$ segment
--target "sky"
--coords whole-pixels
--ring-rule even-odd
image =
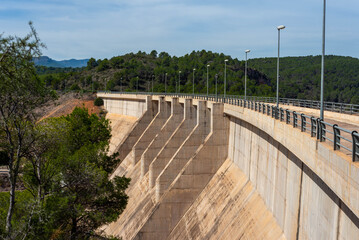
[[[244,59],[246,49],[250,49],[249,58],[272,57],[277,57],[278,32],[277,25],[286,25],[280,36],[281,56],[296,56],[321,55],[322,48],[323,0],[215,0],[103,0],[99,1],[89,0],[1,0],[0,7],[0,32],[5,36],[10,35],[25,36],[29,31],[28,21],[32,21],[42,41],[48,46],[43,50],[43,54],[57,60],[76,58],[81,59],[93,57],[97,59],[109,58],[131,52],[144,51],[148,53],[155,49],[158,53],[164,51],[171,55],[180,56],[199,50],[206,50],[225,54],[237,59]],[[359,0],[341,0],[339,1],[327,1],[326,16],[326,54],[349,56],[359,58]]]

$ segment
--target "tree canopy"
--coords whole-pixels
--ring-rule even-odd
[[[224,60],[228,58],[226,74],[227,79],[227,94],[244,95],[244,62],[226,55],[209,51],[194,51],[181,57],[171,56],[165,52],[158,53],[154,49],[149,55],[145,52],[131,53],[102,60],[90,59],[86,69],[63,74],[46,74],[41,77],[46,78],[51,75],[52,79],[47,81],[49,86],[54,85],[60,90],[65,88],[59,83],[65,80],[77,84],[83,90],[136,91],[138,78],[138,91],[152,91],[152,79],[154,92],[165,92],[165,82],[167,92],[175,92],[179,90],[185,93],[192,93],[193,75],[194,81],[195,93],[207,93],[207,64],[208,66],[209,93],[215,94],[216,85],[215,76],[218,76],[217,94],[224,94]],[[308,56],[306,57],[281,57],[280,72],[280,97],[319,100],[320,56]],[[359,59],[347,57],[333,56],[326,56],[325,75],[325,101],[332,101],[359,104],[358,90],[359,66]],[[276,58],[248,59],[247,95],[258,96],[275,96],[276,84]],[[84,80],[91,77],[90,83]]]

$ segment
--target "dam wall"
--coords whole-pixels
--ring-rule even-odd
[[[349,157],[338,151],[334,151],[329,147],[297,129],[293,128],[289,125],[257,112],[235,106],[227,105],[226,113],[230,116],[229,156],[246,175],[259,193],[283,230],[288,239],[352,239],[359,235],[358,205],[358,163],[353,163]]]
[[[334,151],[327,145],[294,128],[267,115],[242,107],[200,100],[154,96],[139,96],[139,102],[144,102],[146,106],[137,122],[132,128],[134,132],[141,121],[143,126],[147,124],[146,129],[139,131],[132,137],[130,132],[117,149],[121,155],[126,155],[114,174],[132,177],[131,185],[127,192],[130,198],[128,206],[118,220],[104,227],[105,233],[128,239],[324,239],[356,239],[359,235],[358,164],[351,161],[350,157],[338,151]],[[115,102],[117,97],[121,99],[123,108],[132,104],[136,96],[108,96],[99,93],[99,97]],[[139,144],[141,151],[136,153],[136,148]],[[115,110],[123,113],[128,110]]]

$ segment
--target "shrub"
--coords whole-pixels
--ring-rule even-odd
[[[97,106],[101,106],[105,103],[104,102],[102,98],[96,98],[94,102],[94,105]]]
[[[77,85],[79,84],[73,84],[70,88],[70,90],[74,91],[78,91],[82,89]]]

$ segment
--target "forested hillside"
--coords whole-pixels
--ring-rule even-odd
[[[58,90],[95,90],[132,91],[152,91],[152,79],[154,92],[164,92],[166,83],[168,92],[192,93],[192,82],[194,76],[195,93],[207,93],[207,66],[208,64],[209,94],[216,94],[216,78],[218,86],[217,90],[218,94],[223,94],[225,62],[227,58],[227,94],[244,95],[244,62],[225,55],[204,50],[196,51],[181,57],[171,56],[164,51],[158,54],[155,50],[148,54],[144,52],[132,53],[107,59],[100,59],[96,60],[92,58],[88,61],[86,69],[62,69],[38,67],[38,71],[48,86]],[[320,56],[308,56],[306,57],[289,57],[281,58],[280,78],[280,96],[284,97],[319,100],[320,83]],[[359,103],[359,59],[335,56],[326,56],[325,95],[325,101],[336,101],[350,103]],[[260,58],[248,60],[247,95],[264,96],[275,96],[276,82],[276,58]]]
[[[304,57],[285,57],[280,59],[280,94],[282,97],[306,99],[319,100],[320,98],[321,61],[321,56],[308,56]],[[324,101],[330,101],[348,103],[355,103],[359,104],[359,59],[350,57],[334,56],[325,56],[325,92]],[[276,68],[277,58],[259,58],[249,60],[248,64],[251,68],[255,69],[264,74],[275,84],[277,71]]]

